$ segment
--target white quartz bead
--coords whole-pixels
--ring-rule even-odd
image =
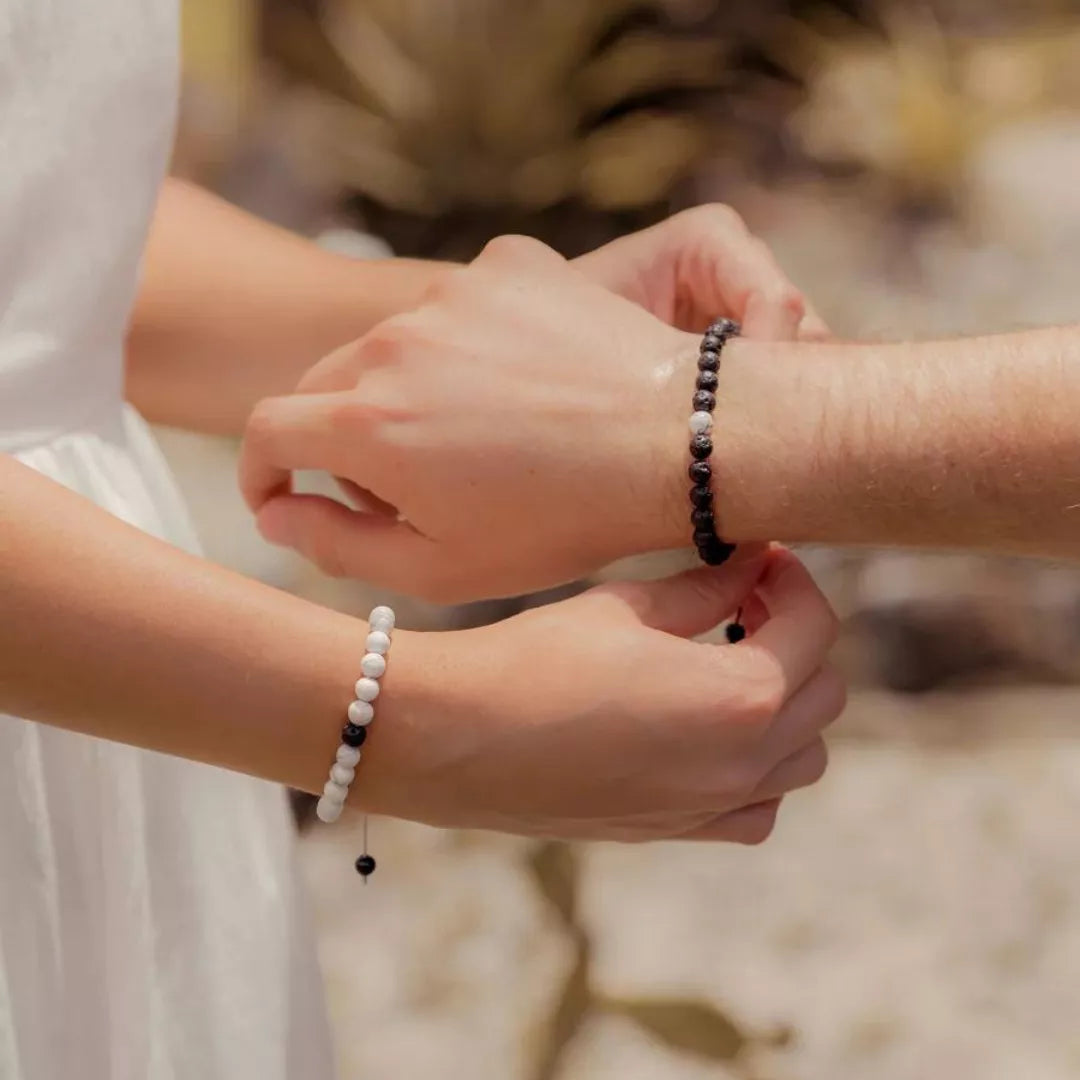
[[[391,642],[389,635],[385,632],[380,630],[374,630],[367,635],[366,644],[366,648],[369,653],[384,655],[388,652]]]
[[[330,773],[330,780],[338,784],[347,789],[352,783],[355,778],[355,772],[354,768],[346,766],[336,761],[331,768]]]
[[[343,744],[338,747],[335,761],[351,769],[355,769],[361,759],[361,749]]]
[[[343,804],[348,794],[348,788],[331,779],[326,782],[323,791],[323,798]]]
[[[709,433],[713,427],[713,417],[710,413],[703,411],[698,411],[691,415],[689,424],[692,434],[696,435]]]
[[[370,678],[377,679],[385,673],[387,665],[386,659],[382,655],[372,652],[368,652],[361,660],[361,669],[364,675]]]
[[[395,614],[392,608],[384,605],[381,605],[374,608],[370,614],[369,619],[369,624],[372,630],[378,630],[389,634],[394,628],[396,621]]]
[[[340,817],[343,811],[343,804],[323,797],[317,802],[316,813],[320,821],[329,824],[335,823]]]
[[[378,697],[380,688],[378,682],[373,678],[365,677],[358,680],[355,685],[354,690],[357,699],[363,703],[369,703],[374,701]]]
[[[348,718],[351,724],[362,726],[366,726],[370,724],[374,717],[374,709],[372,705],[365,701],[355,701],[350,704],[348,711]]]

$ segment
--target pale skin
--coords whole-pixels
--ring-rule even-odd
[[[701,571],[657,583],[612,585],[483,630],[441,634],[396,633],[376,722],[351,800],[358,807],[439,825],[489,828],[534,835],[641,840],[669,837],[757,843],[769,835],[783,795],[818,780],[826,764],[822,733],[843,708],[844,686],[825,661],[837,629],[832,611],[797,560],[782,550],[756,550],[721,571]],[[134,530],[12,459],[0,456],[0,585],[6,617],[0,621],[0,711],[253,774],[317,793],[325,780],[363,650],[366,624],[247,580]],[[142,296],[129,334],[129,394],[152,418],[205,431],[237,431],[257,399],[287,389],[318,355],[436,292],[448,268],[418,263],[357,264],[327,255],[185,188],[172,187],[159,208]],[[816,331],[799,298],[766,254],[728,212],[697,216],[717,254],[712,264],[688,242],[686,221],[622,242],[615,258],[598,254],[589,274],[636,301],[699,323],[721,303],[763,339]],[[689,641],[731,616],[741,605],[751,634],[737,647]]]
[[[331,573],[359,575],[397,588],[406,583],[439,600],[522,592],[579,576],[617,558],[686,544],[688,532],[687,428],[699,340],[600,288],[550,250],[524,238],[503,238],[468,268],[444,277],[421,308],[382,324],[357,343],[334,352],[302,378],[298,394],[262,402],[251,418],[242,466],[242,487],[268,538],[297,547]],[[716,398],[713,463],[717,519],[724,537],[739,544],[778,536],[787,541],[971,548],[1070,559],[1080,557],[1080,451],[1080,329],[1060,328],[992,338],[898,345],[731,342],[726,349]],[[289,492],[290,470],[300,467],[326,470],[353,483],[364,509]]]

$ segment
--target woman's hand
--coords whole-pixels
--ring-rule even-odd
[[[819,340],[830,337],[829,329],[782,270],[768,246],[751,234],[738,214],[728,206],[713,204],[686,210],[650,228],[616,240],[574,261],[575,267],[592,280],[646,309],[664,322],[687,331],[702,332],[718,315],[738,319],[747,338],[764,341]]]
[[[578,578],[622,556],[688,543],[686,430],[698,341],[590,281],[549,248],[534,241],[509,236],[493,242],[472,265],[443,277],[420,310],[386,321],[358,342],[328,356],[303,379],[296,395],[263,401],[250,418],[241,465],[242,489],[267,539],[295,547],[332,575],[346,575],[443,602],[522,593]],[[356,510],[327,498],[290,493],[293,469],[323,469],[362,491],[367,510]]]
[[[824,662],[837,633],[835,616],[801,564],[789,552],[773,550],[719,570],[699,569],[663,581],[609,585],[482,629],[447,634],[398,634],[380,702],[380,718],[366,747],[353,801],[365,809],[442,826],[490,829],[538,836],[635,841],[675,838],[759,843],[771,833],[781,797],[819,780],[828,761],[821,733],[845,707],[844,683]],[[751,634],[738,646],[710,645],[684,640],[710,629],[742,605]]]

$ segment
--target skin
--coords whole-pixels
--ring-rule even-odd
[[[326,570],[401,588],[408,583],[441,601],[524,592],[582,576],[616,558],[688,543],[687,423],[700,339],[663,324],[643,309],[599,287],[536,241],[504,237],[471,265],[444,278],[421,309],[390,320],[356,343],[330,355],[304,377],[296,394],[260,403],[249,423],[241,470],[242,487],[268,539],[298,548]],[[1080,474],[1066,464],[1080,455],[1074,404],[1080,400],[1080,330],[1063,328],[1003,337],[910,345],[783,344],[736,340],[727,345],[720,374],[712,459],[718,523],[724,537],[740,544],[779,536],[786,541],[972,548],[1062,558],[1080,557]],[[289,491],[291,469],[324,469],[353,483],[360,508]]]
[[[844,708],[844,684],[824,663],[836,634],[836,618],[800,563],[788,553],[770,549],[720,571],[701,570],[661,582],[614,584],[481,630],[422,635],[396,630],[375,721],[351,795],[352,804],[400,818],[534,835],[625,840],[677,837],[757,843],[770,834],[780,796],[818,780],[826,764],[822,732]],[[0,711],[320,791],[335,750],[363,650],[366,624],[246,579],[141,533],[10,459],[0,459],[0,517],[5,521],[2,572],[5,617],[0,623]],[[746,608],[752,635],[736,647],[687,641],[729,617],[740,604]]]
[[[661,582],[611,585],[482,630],[437,634],[395,633],[389,668],[350,802],[365,809],[426,822],[549,836],[640,840],[669,837],[758,843],[770,833],[782,795],[818,780],[826,764],[822,733],[844,706],[844,686],[825,661],[837,629],[831,609],[799,563],[786,551],[757,549],[721,571],[700,571]],[[357,676],[367,625],[231,573],[141,533],[9,457],[0,456],[0,596],[0,712],[249,773],[316,793],[322,789]],[[320,251],[185,187],[169,184],[158,209],[143,285],[128,339],[130,397],[153,419],[207,431],[238,431],[258,398],[289,389],[316,356],[439,293],[452,268],[395,261],[360,265]],[[733,215],[710,211],[694,218],[713,243],[734,249],[682,259],[671,250],[687,241],[685,220],[599,255],[586,272],[630,296],[618,301],[635,313],[650,305],[697,323],[719,303],[738,304],[761,340],[795,332],[805,323],[801,301]],[[741,605],[751,635],[736,647],[688,641],[731,616]],[[469,483],[449,477],[466,513]]]

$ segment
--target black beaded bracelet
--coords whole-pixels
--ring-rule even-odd
[[[737,548],[717,535],[713,504],[711,456],[713,449],[712,432],[719,368],[724,347],[729,340],[740,333],[740,325],[731,319],[721,318],[711,324],[704,336],[698,360],[698,373],[693,401],[693,413],[690,419],[691,436],[689,478],[693,485],[690,496],[694,544],[702,561],[711,566],[718,566],[727,561]]]

